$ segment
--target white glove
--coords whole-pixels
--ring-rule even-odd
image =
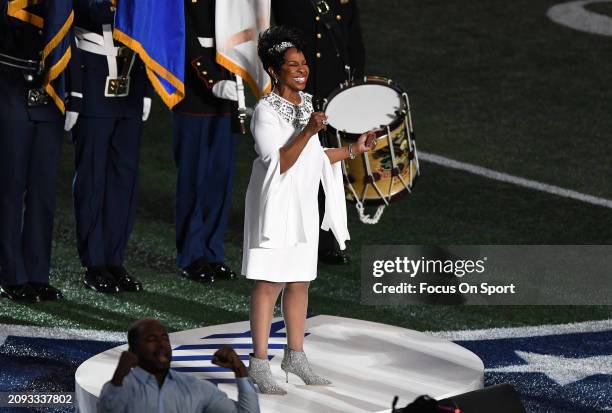
[[[71,130],[76,123],[78,118],[79,114],[78,112],[68,111],[66,111],[65,115],[65,119],[64,130],[67,132]]]
[[[229,80],[223,80],[216,83],[212,88],[212,92],[216,97],[233,101],[238,101],[237,89],[237,85],[235,81]]]
[[[143,122],[147,121],[148,118],[150,114],[151,106],[152,102],[151,98],[145,97],[144,96],[143,105],[143,111],[142,120]]]

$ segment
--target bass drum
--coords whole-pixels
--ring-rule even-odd
[[[329,146],[341,147],[356,141],[361,134],[372,129],[376,130],[377,142],[375,148],[355,158],[342,161],[347,199],[356,202],[362,222],[371,223],[377,222],[384,208],[393,200],[406,193],[410,193],[416,177],[420,174],[417,148],[412,123],[408,95],[390,79],[370,76],[360,80],[343,84],[333,92],[325,102],[324,111],[328,119],[327,138]],[[363,213],[363,205],[378,205],[379,208],[373,219]]]

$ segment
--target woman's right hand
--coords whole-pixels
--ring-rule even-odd
[[[309,136],[313,136],[317,134],[321,130],[325,130],[327,123],[327,117],[324,112],[313,112],[307,124],[304,129],[304,130],[308,132]]]

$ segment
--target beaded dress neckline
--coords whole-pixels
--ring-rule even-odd
[[[313,111],[312,98],[309,94],[304,93],[300,91],[301,103],[296,105],[273,92],[270,93],[262,98],[271,105],[274,110],[278,113],[280,117],[295,128],[300,129],[304,127],[308,122]]]

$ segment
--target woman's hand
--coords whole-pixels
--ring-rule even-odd
[[[356,143],[353,148],[353,154],[361,154],[367,152],[375,148],[377,142],[376,133],[373,129],[359,136]]]
[[[325,130],[327,123],[327,117],[324,112],[313,112],[307,124],[304,129],[304,130],[308,132],[309,136],[310,137],[317,134],[321,130]]]
[[[280,173],[282,174],[294,165],[304,148],[313,136],[317,136],[318,132],[323,129],[326,129],[327,121],[326,115],[322,112],[313,112],[307,124],[298,134],[295,139],[291,139],[290,142],[279,150],[280,156]]]

